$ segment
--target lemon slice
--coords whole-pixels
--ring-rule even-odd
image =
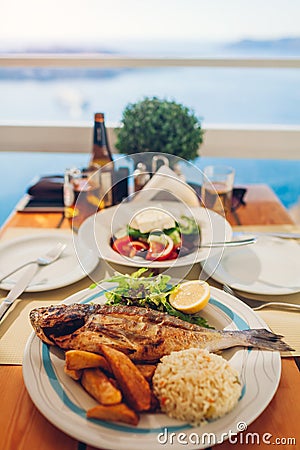
[[[185,282],[180,285],[170,294],[169,299],[171,305],[176,309],[185,313],[193,314],[199,311],[204,308],[207,304],[209,300],[210,296],[210,288],[209,284],[203,281],[199,280],[194,280]]]

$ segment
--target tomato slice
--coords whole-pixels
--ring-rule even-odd
[[[164,234],[163,237],[152,235],[149,238],[149,249],[147,253],[146,259],[149,260],[153,260],[162,261],[168,259],[169,259],[171,254],[174,249],[174,245],[173,241],[169,236]]]
[[[137,241],[131,241],[131,245],[138,251],[144,251],[148,250],[149,246],[143,242]]]
[[[171,253],[172,254],[170,254],[168,259],[172,260],[173,259],[177,259],[179,255],[178,251],[177,249],[173,249]]]
[[[129,236],[124,236],[113,241],[112,248],[117,252],[122,255],[130,257],[134,257],[137,251],[135,247],[133,246]]]
[[[135,256],[137,252],[146,251],[148,250],[149,246],[146,244],[142,242],[138,241],[131,241],[130,237],[128,235],[114,240],[112,246],[114,250],[122,255],[130,257],[134,257]]]

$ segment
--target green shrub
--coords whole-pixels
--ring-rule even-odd
[[[200,121],[189,108],[175,102],[155,97],[151,98],[146,97],[141,101],[127,105],[123,112],[122,121],[122,127],[118,130],[116,146],[120,153],[131,154],[149,152],[159,152],[177,156],[187,160],[194,160],[198,154],[198,149],[203,140],[203,132]]]

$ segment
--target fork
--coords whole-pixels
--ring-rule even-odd
[[[227,284],[223,284],[222,289],[223,287],[223,291],[239,299],[256,311],[261,310],[265,308],[281,309],[294,310],[300,312],[300,305],[296,304],[280,302],[269,302],[251,299],[238,293],[229,286]]]
[[[4,276],[0,279],[0,283],[5,279],[28,265],[36,263],[39,266],[46,266],[52,263],[58,259],[63,251],[65,250],[66,246],[66,244],[60,243],[58,243],[55,247],[50,250],[44,255],[39,256],[37,259],[29,261],[20,266]]]

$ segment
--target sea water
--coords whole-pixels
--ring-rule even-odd
[[[168,68],[91,70],[86,71],[79,69],[66,71],[61,69],[40,69],[36,72],[32,69],[27,69],[29,75],[21,71],[12,72],[7,69],[0,69],[0,122],[18,121],[23,124],[30,123],[70,123],[78,121],[91,121],[95,111],[104,111],[107,124],[120,122],[123,111],[127,104],[136,102],[147,96],[155,96],[177,101],[192,109],[203,122],[204,127],[208,124],[267,124],[296,125],[300,123],[300,69],[214,68],[196,67]]]
[[[53,153],[10,153],[0,153],[0,177],[2,185],[0,192],[0,225],[5,221],[21,197],[25,194],[28,187],[34,180],[43,175],[56,175],[63,174],[66,167],[86,167],[89,160],[89,154]],[[288,208],[300,201],[300,161],[278,160],[262,160],[227,158],[216,158],[198,157],[186,173],[188,182],[199,182],[199,169],[202,170],[206,165],[215,164],[224,164],[232,166],[235,170],[235,185],[241,186],[254,183],[264,183],[269,185],[276,193],[284,205]],[[123,158],[116,164],[122,166],[124,162]]]

